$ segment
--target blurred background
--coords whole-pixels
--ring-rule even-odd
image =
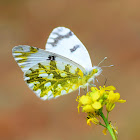
[[[16,45],[26,45],[35,46],[44,49],[47,39],[54,27],[63,26],[70,28],[74,32],[87,48],[91,57],[93,64],[96,65],[106,56],[109,58],[101,65],[107,66],[113,64],[114,67],[103,69],[103,74],[107,79],[107,85],[113,85],[117,88],[117,92],[121,93],[121,98],[127,100],[127,102],[123,104],[117,104],[115,108],[109,116],[109,119],[118,126],[118,140],[139,140],[140,136],[139,132],[140,128],[140,102],[139,104],[140,94],[139,90],[140,82],[140,0],[84,0],[32,0],[0,0],[0,78],[0,139],[3,140],[98,140],[111,140],[111,137],[109,133],[105,137],[102,132],[103,128],[99,126],[92,125],[91,127],[86,125],[86,115],[83,113],[78,114],[77,109],[77,103],[75,100],[79,91],[77,91],[59,98],[46,101],[41,100],[28,88],[23,79],[23,74],[22,72],[12,57],[12,48]],[[101,76],[98,79],[101,85],[103,85],[105,78]]]

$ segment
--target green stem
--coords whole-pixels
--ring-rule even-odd
[[[100,115],[101,116],[103,120],[106,125],[106,129],[107,128],[109,132],[112,137],[113,140],[117,140],[117,138],[114,133],[112,129],[109,124],[108,120],[107,119],[104,115],[101,109],[100,111],[99,109]]]
[[[108,116],[109,112],[107,110],[107,117],[106,117],[108,121]]]
[[[106,126],[101,123],[98,124],[102,126],[106,128],[108,128]]]

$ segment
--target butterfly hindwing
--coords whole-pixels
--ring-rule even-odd
[[[90,70],[92,67],[92,65],[90,57],[87,50],[80,40],[74,35],[74,33],[67,28],[63,27],[58,27],[54,29],[50,35],[47,41],[46,48],[47,51],[50,51],[58,54],[62,56],[66,57],[71,60],[77,63],[87,70]]]
[[[58,96],[66,94],[71,92],[77,89],[80,85],[82,81],[81,80],[83,77],[83,72],[77,67],[71,64],[66,63],[61,61],[49,60],[48,60],[38,63],[32,67],[24,74],[24,78],[28,86],[35,92],[37,96],[44,100],[58,97]]]

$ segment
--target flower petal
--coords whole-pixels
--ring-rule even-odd
[[[103,89],[107,90],[115,90],[117,89],[113,86],[108,86]]]
[[[100,109],[102,107],[101,103],[96,101],[96,102],[93,103],[92,106],[94,109]]]
[[[125,100],[119,99],[121,100],[116,101],[120,103],[125,103],[127,101]]]
[[[79,98],[79,103],[83,105],[91,104],[92,102],[91,97],[84,95]]]
[[[93,101],[95,101],[99,99],[100,98],[100,94],[99,91],[97,91],[93,93],[92,91],[90,94],[90,95]]]
[[[90,105],[85,105],[84,107],[83,105],[82,111],[87,113],[88,112],[94,112],[95,111],[93,107]]]

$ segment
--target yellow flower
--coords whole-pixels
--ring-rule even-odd
[[[113,110],[115,106],[115,102],[124,103],[127,101],[125,100],[121,100],[123,99],[119,100],[120,98],[120,94],[118,93],[113,93],[115,92],[111,90],[110,92],[109,90],[108,98],[107,99],[106,110],[109,112]]]
[[[120,95],[119,93],[115,93],[116,88],[114,86],[110,86],[104,87],[106,86],[101,87],[101,85],[98,90],[96,87],[91,87],[91,91],[87,93],[87,94],[80,97],[79,95],[76,100],[78,103],[78,113],[80,108],[83,110],[81,111],[87,113],[87,125],[91,126],[91,122],[92,123],[96,125],[100,125],[106,128],[103,131],[104,135],[108,134],[107,133],[107,129],[109,131],[113,139],[113,140],[117,140],[117,135],[118,133],[116,127],[114,127],[111,123],[111,121],[108,121],[108,116],[109,112],[113,110],[116,102],[123,103],[127,101],[125,100],[120,99]],[[104,111],[103,107],[105,106],[106,107],[107,115],[105,116],[103,112]],[[103,120],[103,124],[102,122]]]
[[[106,128],[102,131],[104,135],[107,135],[107,128]]]
[[[110,121],[110,124],[109,124],[115,134],[115,138],[118,134],[117,129],[118,129],[115,125],[114,127]],[[103,134],[106,135],[107,135],[107,129],[106,127],[103,131]]]
[[[108,112],[109,110],[109,112],[114,109],[115,105],[114,103],[117,102],[121,103],[125,103],[127,101],[125,100],[121,100],[123,99],[119,100],[120,98],[120,94],[118,93],[114,93],[114,91],[109,91],[109,94],[107,99],[107,103],[106,108]]]
[[[109,112],[113,110],[115,106],[115,102],[123,103],[127,101],[126,100],[122,100],[122,98],[120,101],[120,94],[118,93],[116,93],[113,91],[117,89],[113,86],[109,86],[105,87],[106,86],[101,87],[101,85],[98,90],[96,87],[91,87],[91,92],[88,92],[87,94],[80,97],[81,96],[78,96],[76,101],[78,102],[78,113],[81,107],[82,108],[82,112],[84,112],[88,114],[90,113],[94,115],[92,116],[97,116],[99,115],[99,111],[102,110],[103,106],[106,106],[106,110]],[[89,123],[94,120],[91,119],[87,121],[90,122],[87,124],[91,124]],[[92,118],[94,117],[89,117]]]
[[[116,102],[120,99],[120,94],[118,93],[114,93],[114,91],[110,91],[108,97],[109,102],[115,103]]]
[[[108,102],[106,106],[106,110],[109,112],[113,110],[115,106],[115,104],[113,103]]]
[[[115,122],[114,127],[113,125],[110,121],[110,124],[109,124],[115,134],[116,137],[118,134],[118,127],[117,127]]]
[[[87,119],[87,125],[91,126],[91,122],[95,124],[95,125],[99,124],[99,120],[96,118],[95,117]]]

